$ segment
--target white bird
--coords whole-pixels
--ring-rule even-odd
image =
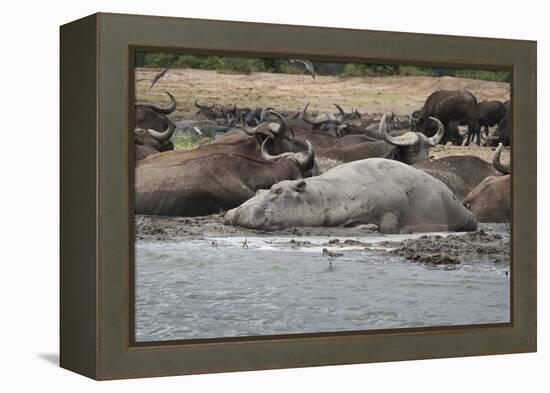
[[[289,60],[292,64],[299,63],[303,65],[308,73],[315,79],[315,75],[316,75],[314,68],[314,67],[311,61],[304,59],[289,59]]]
[[[195,126],[193,126],[193,128],[198,134],[202,136],[204,134],[199,130],[201,129],[199,129]]]

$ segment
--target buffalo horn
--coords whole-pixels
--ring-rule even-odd
[[[438,119],[434,117],[430,117],[428,118],[434,121],[438,124],[438,128],[437,132],[433,136],[429,138],[422,134],[420,134],[424,142],[430,146],[435,146],[440,142],[444,135],[445,130],[443,125],[441,121]]]
[[[341,120],[339,120],[337,121],[339,125],[343,123],[345,120],[346,116],[344,110],[338,105],[334,103],[333,105],[337,108],[341,116]]]
[[[319,121],[316,119],[312,119],[307,112],[307,108],[309,107],[309,102],[304,108],[302,117],[305,122],[312,125],[319,125],[323,123],[323,121]]]
[[[495,152],[493,159],[493,167],[498,171],[504,174],[510,174],[510,168],[509,164],[507,165],[503,164],[500,159],[502,150],[503,150],[503,144],[501,143],[500,142]]]
[[[151,108],[153,110],[157,113],[162,114],[169,114],[173,112],[176,108],[176,101],[173,95],[166,91],[165,93],[169,96],[171,101],[168,107],[164,108],[161,108],[149,103],[140,103],[136,104],[136,106],[140,105],[139,106]]]
[[[305,144],[307,147],[307,154],[305,158],[300,158],[301,153],[286,152],[276,155],[272,155],[268,153],[267,148],[267,143],[273,138],[269,137],[262,142],[261,149],[261,155],[264,160],[269,161],[276,161],[282,158],[291,158],[295,160],[303,169],[307,170],[312,168],[314,164],[314,152],[312,144],[306,139]]]
[[[266,115],[272,115],[276,117],[279,121],[280,126],[277,132],[275,132],[279,135],[284,135],[289,128],[283,116],[279,113],[271,109],[268,109],[265,114]]]
[[[160,142],[163,142],[171,138],[174,132],[176,127],[174,123],[164,116],[161,117],[167,122],[168,126],[166,130],[162,132],[157,131],[152,129],[147,129],[147,132],[155,139]]]
[[[412,146],[419,142],[419,136],[414,132],[408,132],[400,136],[395,137],[391,136],[387,133],[386,114],[384,114],[380,122],[379,127],[379,131],[384,141],[392,145],[400,147]]]

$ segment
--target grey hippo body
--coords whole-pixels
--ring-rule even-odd
[[[227,212],[225,219],[226,224],[266,230],[275,230],[290,227],[306,226],[317,227],[351,226],[374,223],[379,226],[380,231],[386,233],[410,232],[476,230],[477,222],[473,214],[461,204],[452,191],[440,181],[422,171],[396,161],[380,158],[372,158],[340,165],[319,176],[293,181],[282,181],[273,185],[269,190],[264,190],[238,207]]]

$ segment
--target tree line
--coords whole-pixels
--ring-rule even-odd
[[[305,71],[301,65],[291,64],[287,59],[257,58],[226,56],[164,53],[160,52],[137,52],[135,56],[135,66],[142,68],[165,68],[171,65],[175,68],[185,68],[213,70],[223,73],[232,73],[249,74],[255,72],[262,72],[296,74],[301,74]],[[325,75],[343,77],[384,76],[396,75],[415,76],[450,76],[490,81],[499,81],[510,82],[510,73],[506,71],[501,71],[432,67],[401,65],[389,65],[354,63],[320,62],[313,61],[317,75]]]

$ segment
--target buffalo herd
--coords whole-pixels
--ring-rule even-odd
[[[478,222],[508,222],[510,213],[510,168],[499,159],[504,146],[510,146],[510,101],[479,101],[471,92],[439,90],[429,95],[422,108],[407,116],[382,113],[363,114],[354,108],[349,113],[334,103],[335,112],[315,112],[308,103],[300,112],[281,111],[271,107],[251,108],[194,102],[198,112],[190,120],[209,121],[224,127],[225,133],[211,142],[190,150],[175,149],[172,140],[177,125],[168,117],[176,110],[176,98],[167,92],[170,103],[165,107],[136,102],[134,114],[135,180],[135,214],[170,216],[197,216],[226,212],[225,224],[265,230],[274,230],[300,226],[351,226],[374,223],[384,233],[475,230]],[[433,160],[429,150],[439,144],[467,145],[472,142],[480,145],[482,141],[488,146],[497,146],[492,164],[474,156],[451,156]]]

